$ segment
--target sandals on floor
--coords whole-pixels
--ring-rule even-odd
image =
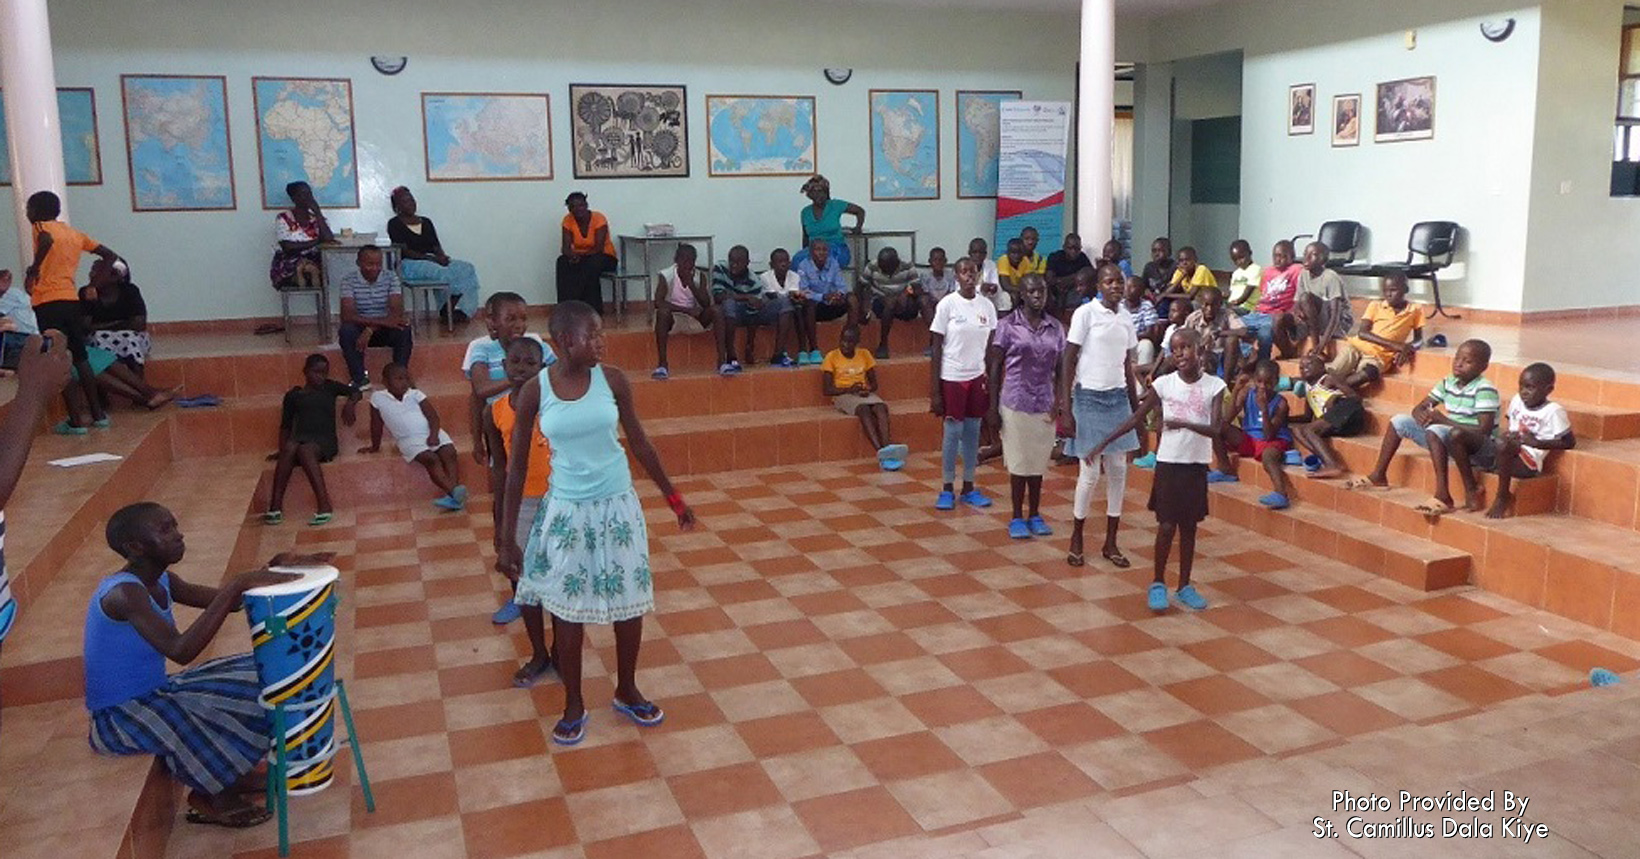
[[[1066,562],[1068,566],[1075,567],[1081,567],[1085,565],[1085,559],[1083,553],[1075,552],[1071,552],[1067,554]]]
[[[189,824],[218,826],[233,829],[241,829],[253,827],[266,822],[275,815],[264,807],[248,806],[231,812],[216,814],[209,814],[190,807],[185,818]]]
[[[589,710],[576,720],[560,719],[556,724],[553,730],[551,739],[556,744],[566,746],[576,746],[584,740],[586,733],[586,725],[590,715]]]
[[[550,659],[539,672],[525,676],[525,666],[516,671],[513,677],[513,685],[517,688],[532,688],[546,678],[548,674],[555,670]]]
[[[333,513],[317,513],[308,521],[308,525],[314,527],[321,526],[330,523],[333,518]]]
[[[1435,498],[1431,498],[1420,504],[1415,507],[1415,511],[1429,517],[1437,517],[1453,513],[1455,508]]]
[[[1102,557],[1118,569],[1126,569],[1131,567],[1131,561],[1124,556],[1119,550],[1110,550],[1101,552]]]
[[[632,722],[640,727],[651,727],[661,724],[665,718],[665,713],[659,706],[647,701],[636,705],[628,705],[616,699],[611,704],[613,710],[629,718]]]
[[[1355,477],[1345,482],[1344,489],[1355,491],[1375,491],[1387,489],[1387,486],[1376,484],[1366,477]]]

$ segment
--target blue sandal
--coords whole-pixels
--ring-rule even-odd
[[[663,710],[652,702],[645,702],[634,705],[628,705],[618,700],[613,700],[611,705],[613,710],[629,718],[632,722],[640,727],[651,727],[661,724],[665,718],[665,714]]]
[[[590,715],[589,710],[576,720],[560,719],[554,727],[551,738],[554,743],[565,746],[576,746],[584,740],[586,733],[586,725]]]

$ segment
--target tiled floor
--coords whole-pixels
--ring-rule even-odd
[[[866,465],[721,474],[684,483],[704,527],[679,534],[656,497],[648,497],[659,611],[647,624],[639,685],[669,711],[664,726],[642,731],[607,711],[614,657],[608,628],[589,630],[587,742],[569,750],[546,740],[563,700],[558,685],[512,690],[508,677],[526,648],[520,628],[500,632],[487,621],[503,586],[490,569],[490,514],[482,501],[465,517],[416,508],[345,512],[327,529],[288,526],[261,531],[263,554],[296,545],[337,550],[344,573],[339,670],[348,680],[379,806],[367,815],[345,762],[336,787],[294,803],[295,856],[558,857],[1066,856],[1279,855],[1377,855],[1396,842],[1318,842],[1304,837],[1329,800],[1322,786],[1411,786],[1389,764],[1420,765],[1413,774],[1435,783],[1446,759],[1452,779],[1523,765],[1548,751],[1602,762],[1586,792],[1532,788],[1547,821],[1579,801],[1598,802],[1588,839],[1555,838],[1541,855],[1591,855],[1624,844],[1640,781],[1633,730],[1620,739],[1588,718],[1535,743],[1483,745],[1499,714],[1581,703],[1589,667],[1640,668],[1640,645],[1470,589],[1430,596],[1216,522],[1204,526],[1196,579],[1214,607],[1203,613],[1154,616],[1143,606],[1152,524],[1134,497],[1122,541],[1136,568],[1118,574],[1099,562],[1077,571],[1064,565],[1064,539],[1009,541],[1002,512],[932,512],[933,462],[918,456],[906,472],[887,476]],[[273,827],[230,833],[177,822],[168,853],[173,857],[271,856]],[[1056,525],[1068,519],[1069,474],[1049,478],[1047,512]],[[1439,842],[1459,855],[1501,855],[1485,843]],[[1000,473],[989,470],[981,486],[1001,490]],[[1522,792],[1544,774],[1517,773]]]

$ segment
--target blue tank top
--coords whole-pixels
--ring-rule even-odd
[[[1257,406],[1256,391],[1249,387],[1245,397],[1242,421],[1244,434],[1258,440],[1264,440],[1264,430],[1265,422],[1274,412],[1277,406],[1277,395],[1269,401],[1269,414],[1261,414]],[[1276,438],[1290,442],[1292,438],[1288,426],[1283,426],[1277,433]]]
[[[166,684],[165,657],[150,644],[128,622],[112,620],[103,610],[100,602],[113,587],[125,583],[134,583],[146,593],[148,589],[137,576],[128,572],[121,572],[105,578],[93,593],[87,610],[84,643],[85,695],[87,709],[93,711],[116,705],[152,692]],[[169,589],[169,576],[167,572],[161,576],[159,582],[166,595],[165,605],[159,605],[149,593],[150,602],[155,611],[174,624],[173,605]]]
[[[550,498],[573,502],[591,501],[615,496],[631,489],[633,483],[625,449],[618,436],[619,412],[614,395],[608,385],[603,366],[594,366],[587,392],[573,402],[559,399],[553,391],[548,369],[543,369],[538,376],[541,398],[538,420],[540,429],[551,449],[552,478],[549,491]]]

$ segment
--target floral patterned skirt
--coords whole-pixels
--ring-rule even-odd
[[[610,623],[638,617],[653,610],[654,604],[645,519],[634,487],[614,496],[592,501],[565,501],[549,495],[538,511],[524,553],[524,564],[515,599],[519,604],[538,605],[560,619],[576,623]]]

